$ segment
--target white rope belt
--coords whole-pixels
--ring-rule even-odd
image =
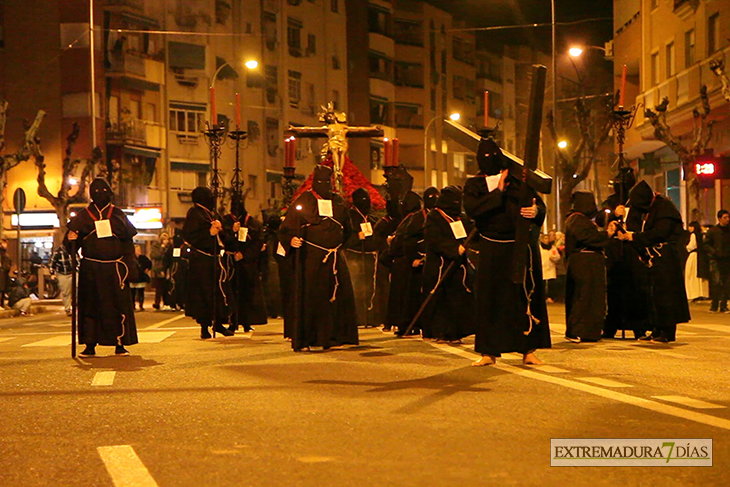
[[[515,243],[515,241],[514,239],[510,240],[502,240],[492,239],[483,235],[480,237],[488,241],[496,243]]]
[[[323,251],[327,253],[326,254],[321,263],[326,263],[330,256],[334,254],[333,265],[333,272],[335,280],[335,284],[332,297],[331,296],[330,302],[334,302],[336,299],[337,292],[339,285],[338,275],[337,268],[337,259],[338,251],[341,246],[341,244],[334,248],[330,249],[325,248],[313,243],[306,240],[302,240],[307,244]]]
[[[185,242],[191,249],[203,255],[214,258],[218,258],[217,262],[221,270],[218,281],[220,291],[224,299],[224,305],[228,306],[227,296],[224,290],[223,284],[228,278],[228,272],[223,264],[222,260],[219,255],[212,254],[208,253],[196,248],[189,244],[190,243]]]
[[[83,260],[87,260],[93,262],[105,264],[115,264],[115,268],[119,282],[120,286],[120,290],[123,290],[125,286],[124,282],[127,278],[129,274],[129,269],[125,262],[123,262],[122,257],[114,260],[100,260],[87,257],[83,257]],[[117,338],[117,344],[122,347],[122,338],[125,334],[125,330],[126,316],[124,313],[121,313],[122,320],[121,321],[121,334],[115,338]],[[123,278],[120,273],[118,264],[121,264],[125,270],[125,274]]]

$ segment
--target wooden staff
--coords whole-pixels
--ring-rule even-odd
[[[76,296],[77,290],[76,252],[76,240],[70,241],[71,249],[72,283],[71,281],[71,304],[72,308],[71,321],[71,357],[76,359],[77,351],[77,337],[76,339],[77,331],[77,300]]]
[[[420,308],[405,331],[402,336],[407,336],[413,328],[428,304],[435,294],[447,276],[449,276],[452,269],[455,265],[457,261],[452,261],[441,276],[422,304]],[[474,227],[463,244],[464,248],[466,249],[471,241],[477,233],[477,228]],[[466,250],[464,254],[466,256]]]

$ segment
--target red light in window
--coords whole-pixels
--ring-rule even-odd
[[[715,172],[715,163],[697,163],[695,166],[695,171],[697,175],[713,175]]]

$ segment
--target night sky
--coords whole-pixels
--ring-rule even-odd
[[[537,23],[551,23],[551,0],[426,0],[431,4],[454,13],[457,17],[468,18],[473,27],[482,27]],[[557,29],[559,49],[574,43],[601,45],[612,38],[612,20],[608,20],[564,26],[558,25]],[[613,0],[556,0],[556,19],[558,23],[593,18],[612,18]],[[528,44],[535,48],[550,51],[551,28],[549,27],[489,31],[487,39],[485,34],[479,35],[479,46],[492,39],[495,44],[512,43]]]

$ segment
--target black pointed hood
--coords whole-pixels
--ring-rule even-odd
[[[481,174],[489,176],[499,174],[506,166],[502,152],[495,140],[491,138],[482,138],[477,150],[477,160],[480,171]]]
[[[440,194],[437,188],[432,186],[426,189],[423,194],[424,206],[427,210],[433,209],[436,205]]]
[[[241,220],[246,219],[247,211],[245,207],[245,203],[242,197],[235,197],[231,202],[230,213],[236,217],[237,219]]]
[[[357,208],[363,215],[368,215],[371,210],[371,200],[370,196],[368,192],[365,188],[358,188],[352,192],[353,206]]]
[[[95,178],[90,185],[90,196],[93,202],[98,209],[104,208],[106,206],[111,203],[113,195],[111,188],[106,180],[102,178]]]
[[[572,203],[571,213],[580,213],[591,219],[595,218],[598,213],[595,197],[592,192],[582,191],[573,192],[571,199]]]
[[[314,170],[313,174],[312,189],[320,196],[325,199],[332,199],[332,175],[333,171],[330,167],[323,165],[317,165]]]
[[[193,190],[191,195],[192,197],[193,203],[200,205],[212,212],[215,206],[215,200],[214,196],[212,192],[209,188],[205,187],[198,187]]]
[[[401,218],[400,209],[400,205],[399,201],[390,199],[386,201],[386,211],[388,216],[395,220],[400,220]]]
[[[412,213],[421,209],[422,200],[420,196],[416,193],[412,191],[407,192],[400,205],[401,209],[401,215],[404,217],[411,213]]]
[[[462,209],[462,190],[457,186],[448,186],[442,190],[440,195],[439,195],[436,207],[442,210],[446,214],[452,218],[456,219],[460,216]]]
[[[654,199],[654,193],[646,181],[641,181],[632,188],[629,194],[629,200],[627,204],[630,208],[638,210],[642,212],[648,212]]]

